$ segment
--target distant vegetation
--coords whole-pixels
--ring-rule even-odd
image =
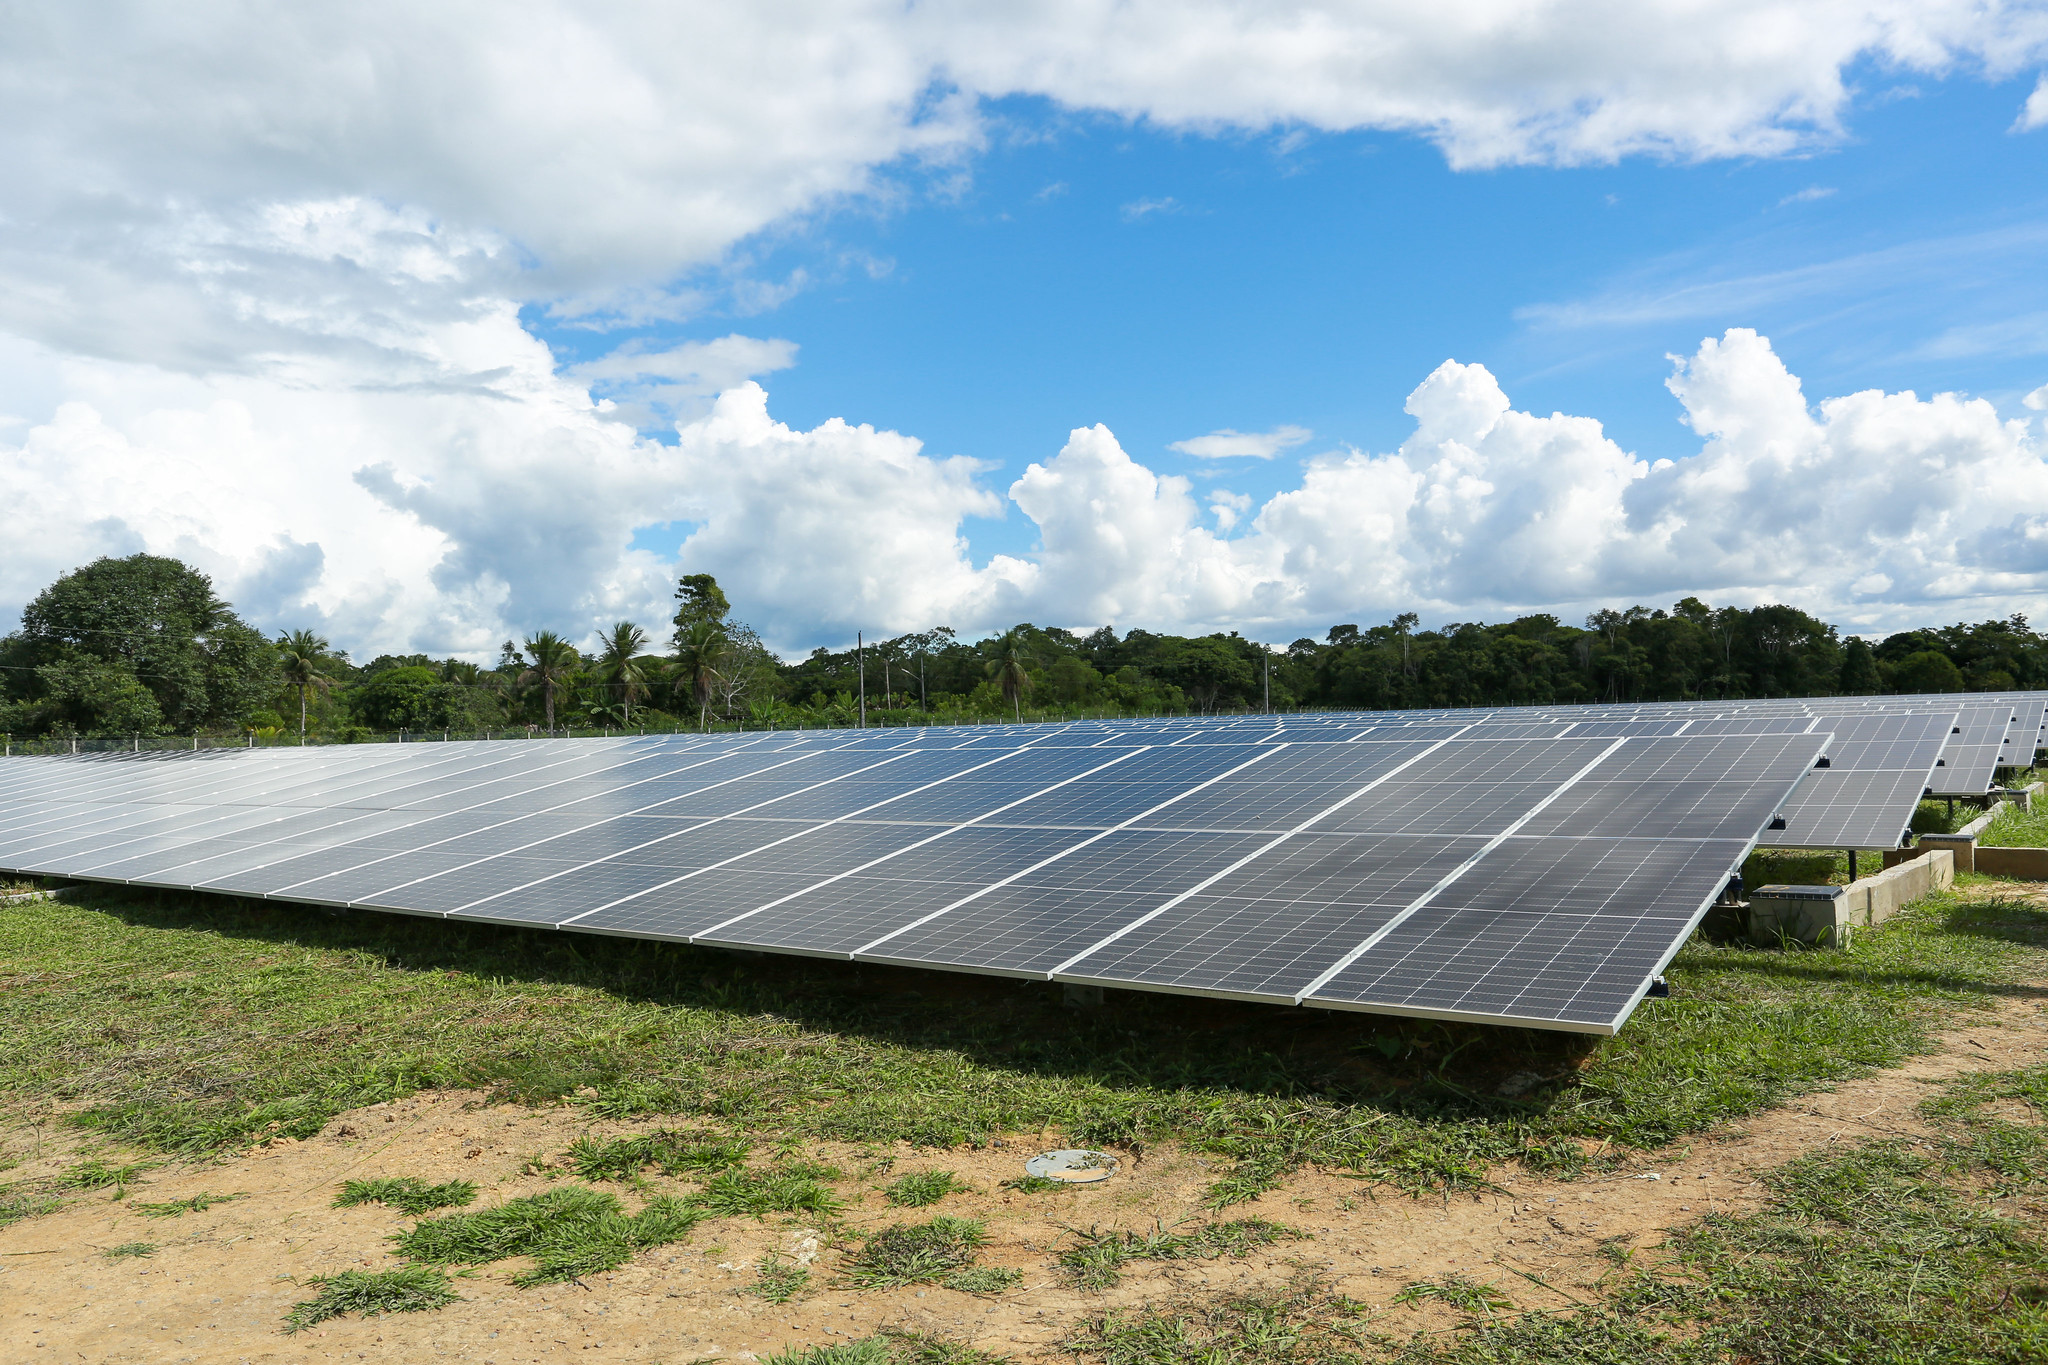
[[[0,640],[0,728],[17,739],[202,734],[348,740],[398,732],[852,725],[865,711],[868,724],[902,724],[1316,707],[1391,708],[2048,688],[2048,640],[2022,617],[1898,633],[1873,646],[1788,605],[1714,608],[1693,597],[1668,608],[1597,611],[1579,628],[1542,613],[1502,624],[1454,623],[1426,631],[1412,612],[1377,627],[1343,623],[1279,650],[1233,633],[1186,637],[1104,627],[1089,634],[1027,624],[972,642],[945,626],[783,664],[739,618],[712,575],[684,576],[663,641],[632,621],[611,625],[590,654],[548,629],[504,643],[493,666],[418,654],[356,662],[310,629],[266,639],[214,593],[209,578],[172,558],[104,558],[60,578],[27,606],[20,630]]]

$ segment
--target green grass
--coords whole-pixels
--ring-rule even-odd
[[[414,1217],[445,1208],[466,1206],[474,1201],[478,1188],[474,1182],[459,1179],[432,1186],[415,1177],[345,1181],[332,1207],[348,1207],[377,1203]]]
[[[1132,1261],[1198,1259],[1245,1255],[1253,1250],[1305,1235],[1295,1230],[1260,1218],[1200,1225],[1188,1230],[1157,1225],[1150,1233],[1123,1231],[1077,1233],[1078,1244],[1059,1255],[1059,1263],[1083,1289],[1100,1290],[1118,1283],[1124,1266]]]
[[[878,1289],[921,1283],[937,1283],[972,1268],[980,1248],[987,1243],[986,1227],[978,1220],[940,1215],[922,1224],[895,1224],[868,1235],[858,1250],[847,1256],[841,1268],[844,1279],[859,1288]]]
[[[2015,805],[2007,805],[1978,836],[1980,845],[2006,847],[2048,847],[2048,801],[2044,801],[2032,810],[2023,812]]]
[[[1001,1181],[999,1187],[1029,1194],[1047,1193],[1060,1190],[1078,1188],[1074,1184],[1046,1176],[1029,1174]]]
[[[512,1277],[519,1287],[569,1281],[618,1267],[644,1249],[681,1240],[705,1214],[676,1199],[664,1196],[650,1201],[638,1214],[627,1215],[615,1195],[572,1184],[514,1200],[492,1208],[425,1221],[391,1239],[400,1256],[427,1265],[482,1265],[514,1257],[531,1257],[534,1267]]]
[[[134,1241],[107,1248],[102,1254],[109,1259],[149,1258],[158,1250],[156,1244],[139,1241]]]
[[[929,1170],[904,1174],[885,1188],[883,1194],[889,1204],[899,1207],[921,1207],[935,1203],[949,1194],[970,1192],[973,1187],[960,1180],[954,1172],[943,1170]]]
[[[663,1129],[648,1133],[605,1140],[589,1137],[579,1138],[566,1153],[569,1166],[580,1178],[607,1181],[626,1180],[651,1167],[666,1175],[709,1174],[744,1165],[750,1146],[743,1141],[706,1132],[685,1132]]]
[[[1235,1365],[1268,1359],[1298,1365],[1346,1365],[1364,1359],[1400,1365],[1801,1365],[1979,1365],[2048,1359],[2048,1097],[2048,1066],[1953,1081],[1922,1107],[1943,1136],[1935,1142],[1888,1140],[1822,1149],[1762,1175],[1767,1205],[1754,1215],[1711,1215],[1677,1231],[1655,1268],[1624,1275],[1621,1266],[1588,1291],[1597,1301],[1569,1311],[1516,1312],[1496,1288],[1453,1276],[1410,1285],[1395,1301],[1443,1304],[1469,1315],[1459,1334],[1387,1335],[1388,1318],[1366,1319],[1357,1306],[1305,1281],[1285,1296],[1220,1300],[1197,1307],[1159,1306],[1092,1319],[1065,1344],[1079,1360],[1107,1365]]]
[[[918,1334],[886,1333],[857,1341],[800,1347],[762,1357],[762,1365],[1003,1365],[1011,1358],[942,1339]]]
[[[212,1207],[242,1198],[242,1194],[215,1194],[203,1192],[189,1198],[160,1202],[134,1202],[129,1207],[134,1211],[148,1217],[174,1217],[193,1212],[202,1212]]]
[[[806,1212],[829,1216],[837,1213],[844,1204],[822,1181],[837,1178],[840,1173],[831,1167],[797,1165],[762,1169],[744,1168],[724,1171],[709,1178],[687,1202],[709,1215],[724,1217],[748,1216],[759,1217],[778,1212]]]
[[[295,1333],[330,1319],[352,1313],[366,1317],[390,1313],[435,1310],[459,1300],[445,1273],[422,1266],[408,1266],[381,1272],[346,1271],[336,1275],[307,1281],[319,1291],[313,1299],[299,1302],[285,1315],[286,1333]]]
[[[155,1168],[158,1163],[146,1161],[140,1162],[112,1163],[100,1158],[92,1158],[77,1164],[57,1179],[61,1186],[76,1190],[112,1189],[115,1200],[124,1197],[127,1187],[136,1181],[142,1173]]]
[[[1212,1208],[1255,1197],[1307,1162],[1343,1169],[1410,1189],[1477,1189],[1505,1159],[1564,1174],[1583,1166],[1581,1138],[1647,1149],[1911,1055],[1953,1014],[2048,973],[2048,919],[2037,909],[1942,898],[1835,953],[1793,953],[1692,943],[1671,966],[1672,999],[1649,1002],[1615,1039],[1122,993],[1105,1008],[1075,1015],[1052,988],[788,958],[741,959],[709,950],[372,914],[332,917],[282,904],[111,890],[89,903],[42,902],[0,908],[0,1095],[77,1107],[77,1123],[148,1150],[204,1154],[276,1136],[309,1137],[343,1110],[440,1086],[479,1085],[504,1101],[680,1113],[702,1127],[709,1164],[728,1161],[745,1144],[835,1141],[941,1147],[1048,1129],[1081,1146],[1176,1140],[1221,1162]],[[592,1139],[570,1155],[597,1179],[661,1165],[663,1155]],[[740,1211],[793,1203],[730,1171],[718,1196]],[[1507,1076],[1543,1078],[1511,1097],[1495,1093]]]
[[[53,1212],[62,1206],[62,1200],[45,1189],[30,1185],[0,1186],[0,1228],[5,1228],[15,1222]]]
[[[778,1305],[786,1304],[796,1297],[808,1286],[811,1276],[809,1269],[775,1253],[769,1253],[756,1264],[756,1281],[742,1291]]]

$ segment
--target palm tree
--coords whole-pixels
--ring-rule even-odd
[[[633,623],[620,620],[604,637],[597,670],[600,677],[615,688],[623,703],[623,728],[630,727],[632,706],[636,697],[645,694],[649,679],[641,656],[648,639],[647,633]]]
[[[672,685],[676,692],[693,694],[700,708],[700,730],[705,728],[709,699],[725,665],[730,643],[723,628],[714,621],[698,620],[677,633],[677,666]]]
[[[558,695],[567,691],[570,678],[581,662],[580,656],[568,641],[547,630],[543,630],[526,640],[524,647],[532,664],[518,677],[521,685],[538,685],[543,691],[546,723],[549,730],[553,730],[555,722],[555,702]]]
[[[333,679],[321,670],[327,661],[330,642],[309,630],[298,630],[280,636],[277,645],[280,656],[280,669],[285,682],[297,689],[301,710],[300,741],[304,743],[307,725],[307,692],[309,688],[325,690],[332,685]]]
[[[995,642],[993,655],[987,662],[987,672],[999,685],[1004,696],[1013,702],[1013,714],[1021,721],[1021,697],[1032,689],[1032,681],[1026,667],[1032,660],[1024,647],[1024,643],[1013,629]]]

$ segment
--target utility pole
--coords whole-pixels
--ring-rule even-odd
[[[1267,714],[1271,715],[1270,676],[1271,656],[1269,650],[1264,655],[1264,709]]]
[[[865,686],[864,663],[864,639],[861,633],[857,631],[857,663],[859,682],[859,728],[865,728]]]

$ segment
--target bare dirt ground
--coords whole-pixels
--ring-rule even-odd
[[[1016,1134],[988,1150],[897,1150],[891,1169],[845,1182],[847,1234],[940,1212],[986,1219],[992,1242],[982,1262],[1023,1270],[1021,1286],[988,1298],[933,1287],[870,1292],[832,1286],[838,1251],[822,1244],[821,1228],[784,1216],[702,1223],[691,1238],[581,1283],[518,1290],[508,1282],[518,1263],[499,1263],[455,1280],[464,1301],[437,1312],[332,1320],[293,1337],[282,1332],[281,1315],[312,1293],[295,1279],[397,1265],[385,1241],[409,1220],[384,1207],[331,1208],[339,1181],[380,1176],[476,1180],[479,1208],[546,1188],[564,1172],[529,1173],[585,1132],[629,1132],[634,1125],[590,1123],[575,1110],[484,1106],[476,1093],[444,1092],[354,1111],[305,1142],[283,1141],[225,1161],[159,1166],[119,1200],[100,1190],[0,1232],[0,1360],[191,1363],[456,1360],[482,1362],[752,1360],[792,1346],[859,1338],[884,1328],[933,1332],[1024,1360],[1070,1359],[1051,1347],[1096,1312],[1282,1284],[1313,1271],[1334,1289],[1388,1311],[1381,1325],[1400,1334],[1452,1325],[1432,1310],[1388,1305],[1407,1282],[1455,1271],[1496,1284],[1524,1307],[1564,1307],[1616,1269],[1602,1242],[1652,1253],[1670,1230],[1715,1211],[1745,1212],[1759,1202],[1755,1173],[1839,1141],[1928,1135],[1916,1109],[1932,1082],[1964,1072],[2037,1065],[2048,1037],[2048,992],[2020,995],[1943,1037],[1942,1051],[1593,1176],[1564,1182],[1501,1169],[1498,1193],[1414,1199],[1332,1172],[1305,1172],[1259,1201],[1220,1216],[1269,1218],[1308,1234],[1244,1258],[1131,1264],[1119,1285],[1101,1294],[1078,1291],[1054,1261],[1078,1228],[1137,1228],[1205,1217],[1198,1198],[1212,1172],[1190,1153],[1153,1148],[1103,1184],[1032,1196],[998,1188],[1056,1134]],[[21,1162],[9,1180],[56,1176],[80,1157],[80,1136],[67,1128],[19,1125],[0,1130],[0,1149]],[[977,1188],[924,1210],[889,1209],[879,1190],[893,1176],[924,1168],[952,1169]],[[810,1291],[784,1307],[745,1294],[758,1259],[771,1250],[813,1265]],[[205,1193],[236,1194],[235,1201],[169,1219],[143,1216],[133,1205]],[[878,1165],[847,1148],[805,1153],[855,1173]],[[158,1245],[149,1258],[108,1259],[106,1249],[137,1241]]]

